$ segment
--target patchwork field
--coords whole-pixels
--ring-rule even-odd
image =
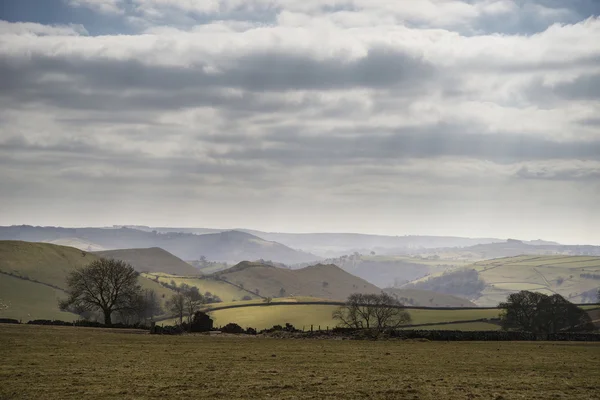
[[[138,399],[142,398],[281,399],[535,399],[597,399],[597,384],[600,380],[600,343],[454,342],[301,340],[230,337],[212,337],[196,335],[172,336],[153,336],[141,333],[85,328],[0,325],[0,359],[11,361],[0,363],[0,399]]]

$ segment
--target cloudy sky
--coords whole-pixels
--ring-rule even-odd
[[[553,239],[566,243],[600,243],[600,1],[592,0],[2,0],[0,12],[0,225],[21,224],[77,226],[132,224],[234,228],[305,232],[342,231],[389,234],[431,234]]]

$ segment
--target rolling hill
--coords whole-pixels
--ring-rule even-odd
[[[98,259],[97,255],[74,248],[44,243],[35,243],[19,241],[0,241],[0,298],[0,302],[8,307],[0,306],[0,317],[23,319],[25,321],[36,318],[43,319],[50,319],[62,317],[67,321],[77,317],[72,314],[61,312],[58,308],[58,299],[66,295],[64,291],[68,273]],[[154,281],[140,276],[139,282],[143,289],[151,289],[156,291],[163,305],[173,292]]]
[[[383,290],[395,297],[403,304],[407,306],[434,307],[476,307],[476,304],[466,299],[452,295],[425,290],[411,289],[406,289],[388,288]]]
[[[222,261],[232,263],[248,260],[256,260],[263,259],[290,264],[316,261],[320,258],[312,254],[296,250],[276,242],[268,241],[247,233],[235,231],[229,231],[205,234],[194,234],[190,233],[146,231],[127,228],[71,228],[20,226],[0,227],[0,240],[19,240],[33,242],[48,242],[62,239],[77,240],[94,243],[108,250],[121,249],[159,247],[184,260],[198,260],[203,256],[210,261]]]
[[[216,273],[214,276],[254,292],[264,297],[311,296],[325,299],[344,300],[351,294],[356,292],[369,293],[378,293],[382,290],[360,278],[354,276],[334,265],[325,265],[319,264],[296,270],[292,270],[261,263],[243,262],[227,270]]]
[[[131,264],[138,272],[162,272],[167,274],[180,275],[200,275],[199,270],[170,253],[160,248],[143,248],[141,249],[127,249],[102,251],[93,253],[101,257],[119,259]]]
[[[411,282],[410,287],[418,289],[427,289],[433,286],[430,282],[436,282],[435,287],[453,288],[453,294],[460,295],[461,288],[469,289],[468,298],[480,306],[496,306],[499,302],[504,301],[509,294],[523,290],[537,291],[547,294],[558,293],[572,302],[579,303],[590,301],[585,297],[586,292],[592,291],[600,286],[600,257],[582,256],[544,255],[521,255],[521,256],[501,258],[477,262],[462,270],[458,270],[448,274],[437,274]],[[481,280],[481,287],[476,291],[477,295],[473,296],[473,280]],[[462,281],[450,281],[462,271],[471,271],[459,274]]]

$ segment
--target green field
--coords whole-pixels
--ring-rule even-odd
[[[247,337],[210,337],[202,335],[158,336],[113,330],[65,327],[13,326],[0,326],[0,382],[0,399],[181,399],[422,399],[426,400],[453,399],[566,399],[590,400],[598,398],[597,384],[600,380],[600,344],[578,343],[366,341],[272,339]]]
[[[212,278],[192,277],[178,277],[173,275],[158,273],[152,274],[143,274],[141,275],[150,279],[158,278],[159,282],[170,283],[174,281],[177,286],[184,284],[194,287],[197,287],[202,294],[209,292],[220,297],[223,302],[239,301],[247,295],[253,299],[257,299],[260,297],[251,293],[236,286],[223,281]]]
[[[67,296],[63,291],[43,285],[18,278],[5,275],[0,275],[0,318],[9,318],[26,321],[36,319],[56,319],[66,321],[72,321],[77,319],[77,315],[67,312],[63,312],[58,309],[58,300]]]
[[[322,329],[335,327],[337,323],[332,317],[332,313],[339,306],[331,305],[276,305],[234,308],[209,312],[215,322],[215,326],[223,326],[231,322],[236,323],[244,328],[251,327],[259,330],[269,328],[275,325],[283,325],[289,323],[300,329],[309,329],[312,324],[315,330],[320,325]],[[412,324],[420,324],[439,323],[483,319],[498,318],[500,311],[496,309],[466,310],[408,310],[412,318]],[[489,324],[485,327],[495,330],[497,326]]]

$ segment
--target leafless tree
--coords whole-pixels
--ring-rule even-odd
[[[172,295],[170,299],[167,301],[167,305],[168,309],[175,317],[179,318],[179,324],[182,325],[183,323],[183,318],[186,312],[185,298],[183,293],[179,292]]]
[[[120,312],[134,309],[141,289],[138,283],[138,274],[132,266],[120,260],[102,258],[72,272],[67,276],[68,298],[58,304],[62,310],[75,309],[82,311],[100,311],[104,316],[104,323],[110,326],[112,322],[111,317],[114,312]]]
[[[191,325],[194,314],[199,310],[200,306],[204,303],[204,299],[195,286],[191,290],[187,290],[183,293],[184,299],[184,303],[185,311],[187,315],[188,323]]]
[[[377,294],[364,294],[357,293],[350,295],[345,305],[339,308],[333,312],[333,318],[338,321],[340,327],[374,329],[381,331],[387,329],[393,329],[409,323],[411,320],[410,314],[405,310],[400,302],[391,296],[385,293]]]

